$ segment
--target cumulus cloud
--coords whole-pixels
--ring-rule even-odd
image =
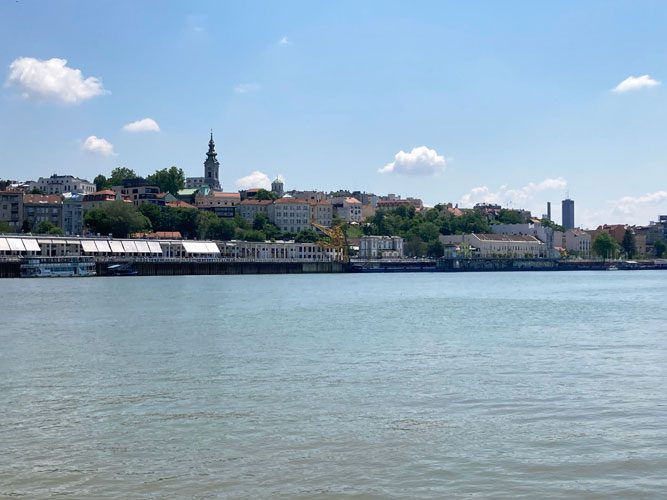
[[[646,225],[651,221],[657,220],[657,215],[667,213],[667,191],[660,190],[637,196],[624,196],[620,198],[607,201],[604,205],[593,208],[584,207],[576,211],[577,223],[589,228],[595,228],[602,224],[617,224]]]
[[[126,124],[122,129],[129,132],[159,132],[160,128],[157,122],[151,118],[145,118]]]
[[[115,155],[112,144],[108,141],[102,138],[99,138],[94,135],[91,135],[86,139],[82,145],[82,149],[92,152],[101,154],[105,156],[110,156]]]
[[[16,86],[26,98],[42,98],[51,99],[67,103],[75,103],[89,99],[107,92],[98,78],[92,77],[84,78],[81,70],[68,67],[66,59],[56,58],[41,60],[28,57],[16,58],[10,65],[7,85]]]
[[[235,86],[233,90],[237,93],[242,94],[258,91],[260,89],[260,85],[256,83],[240,83]]]
[[[287,36],[283,36],[279,41],[278,44],[281,45],[290,45],[291,43],[292,42],[288,40]]]
[[[489,203],[504,204],[511,202],[515,204],[520,203],[524,203],[533,200],[538,193],[549,190],[563,190],[567,185],[566,179],[559,177],[557,178],[547,178],[542,181],[537,183],[531,182],[520,188],[510,188],[506,185],[501,186],[497,190],[493,191],[486,186],[475,187],[461,197],[460,203],[465,206],[470,206],[479,203]]]
[[[267,174],[260,171],[253,171],[252,173],[246,176],[240,178],[236,180],[236,185],[238,189],[262,188],[262,189],[271,190],[271,181]]]
[[[612,202],[613,207],[612,212],[617,215],[635,215],[642,206],[651,205],[657,205],[663,202],[667,201],[667,191],[663,191],[661,190],[636,197],[630,196],[626,196]]]
[[[662,83],[654,79],[648,75],[643,75],[638,77],[632,76],[627,78],[618,84],[612,91],[618,93],[622,93],[658,86]]]
[[[393,173],[407,175],[436,175],[441,173],[445,170],[446,162],[444,156],[439,155],[436,151],[425,146],[413,148],[409,153],[401,150],[395,155],[394,161],[377,170],[380,173]]]

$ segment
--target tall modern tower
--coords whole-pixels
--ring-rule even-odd
[[[565,230],[574,229],[575,225],[574,218],[574,201],[568,198],[562,201],[562,225]]]
[[[207,184],[214,190],[221,190],[219,179],[219,173],[220,165],[217,159],[217,154],[215,150],[215,144],[213,139],[213,135],[211,130],[210,140],[208,144],[208,151],[206,154],[207,157],[204,163],[204,170],[205,184]]]

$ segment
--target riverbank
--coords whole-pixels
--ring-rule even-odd
[[[153,258],[119,259],[98,258],[95,263],[97,276],[109,276],[114,274],[108,267],[120,264],[130,269],[138,276],[215,275],[290,274],[346,273],[462,272],[552,271],[599,271],[611,268],[621,270],[667,270],[667,260],[635,261],[576,261],[552,259],[428,259],[364,260],[353,260],[348,264],[340,262],[315,262],[268,260],[262,261],[219,259],[163,259]],[[16,278],[20,276],[20,263],[18,259],[0,260],[0,278]]]

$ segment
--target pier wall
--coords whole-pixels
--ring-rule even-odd
[[[451,259],[442,259],[438,261],[437,266],[438,271],[449,272],[460,272],[471,271],[475,272],[494,271],[545,271],[558,270],[558,260],[554,259],[521,259],[487,258],[461,259],[453,258]]]
[[[0,278],[16,278],[20,277],[20,264],[18,260],[2,260],[0,263]]]
[[[293,274],[316,273],[340,273],[346,270],[342,263],[334,262],[250,262],[228,261],[140,261],[136,262],[128,261],[140,276],[165,276],[188,275],[231,275],[254,274]],[[97,275],[102,276],[108,275],[108,267],[111,263],[97,261]]]

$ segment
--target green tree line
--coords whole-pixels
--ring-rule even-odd
[[[182,169],[174,166],[158,170],[146,177],[147,184],[159,187],[161,192],[168,192],[175,195],[185,186],[185,175]],[[102,174],[97,175],[93,181],[98,191],[110,188],[122,184],[124,180],[135,179],[139,177],[134,170],[129,168],[120,166],[112,170],[111,174],[108,178]]]
[[[111,234],[116,237],[127,237],[134,233],[156,231],[179,231],[184,238],[195,239],[261,241],[283,239],[293,239],[298,242],[315,242],[321,239],[317,233],[309,229],[297,233],[281,232],[275,225],[271,224],[265,214],[258,213],[252,224],[240,216],[228,219],[218,217],[212,212],[190,208],[161,206],[145,203],[137,207],[133,204],[123,201],[113,201],[88,211],[83,222],[90,231],[104,235]]]

